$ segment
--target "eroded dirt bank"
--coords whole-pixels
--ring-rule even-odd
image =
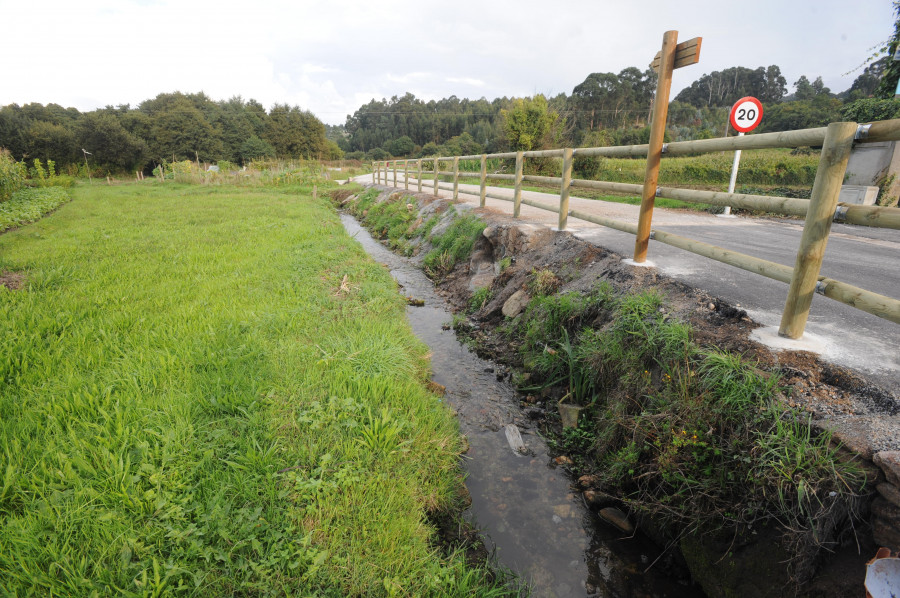
[[[756,325],[743,310],[653,271],[624,265],[619,255],[575,238],[486,210],[470,210],[487,223],[468,257],[439,272],[439,290],[461,313],[455,327],[480,354],[509,366],[522,393],[521,404],[526,416],[538,422],[549,437],[557,439],[558,462],[569,470],[573,485],[596,511],[612,507],[621,510],[687,566],[696,580],[710,596],[852,595],[861,592],[865,561],[872,557],[878,544],[900,550],[900,400],[868,382],[860,374],[819,360],[813,353],[773,352],[749,339]],[[658,515],[663,509],[640,510],[640,504],[606,485],[608,460],[595,437],[590,443],[572,441],[583,428],[563,430],[558,401],[573,390],[565,384],[536,374],[516,328],[537,296],[591,296],[602,282],[623,297],[654,290],[665,297],[656,320],[686,322],[695,345],[741,355],[767,377],[777,377],[782,390],[778,397],[791,416],[809,423],[814,434],[828,430],[840,460],[854,464],[859,480],[844,502],[828,503],[835,490],[815,497],[814,504],[827,507],[808,532],[791,535],[785,522],[769,517],[766,524],[701,533],[702,525],[680,525]],[[426,194],[397,193],[395,189],[381,188],[369,192],[369,207],[385,202],[399,204],[402,217],[371,222],[374,234],[391,238],[395,246],[422,259],[431,247],[430,240],[447,231],[452,220],[470,209]],[[648,396],[669,383],[667,369],[648,365],[641,393]],[[615,314],[601,306],[579,324],[602,332],[614,325]],[[695,440],[695,456],[705,431],[680,431]],[[800,481],[799,513],[811,504]],[[351,208],[356,198],[337,196],[338,201]],[[553,354],[566,345],[549,343],[544,349]],[[703,496],[697,496],[697,514],[703,513]],[[601,400],[584,407],[602,411]],[[613,391],[628,394],[634,385]],[[791,488],[796,494],[797,469]],[[366,221],[366,206],[359,214]]]

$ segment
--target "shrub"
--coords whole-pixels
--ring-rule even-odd
[[[0,201],[5,201],[11,198],[14,192],[24,187],[26,179],[26,169],[25,165],[14,160],[9,151],[0,148]]]

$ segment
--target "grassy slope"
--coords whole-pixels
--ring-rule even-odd
[[[458,483],[456,428],[447,408],[421,387],[426,354],[405,323],[403,302],[388,274],[346,237],[333,211],[300,195],[267,191],[146,184],[73,189],[74,201],[38,223],[0,237],[0,270],[25,270],[28,286],[14,293],[0,286],[0,553],[0,594],[78,595],[239,594],[467,594],[482,574],[465,569],[460,558],[441,559],[431,547],[425,511],[446,506]]]

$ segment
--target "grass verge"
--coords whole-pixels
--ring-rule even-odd
[[[448,408],[422,387],[427,368],[426,349],[411,335],[394,281],[345,235],[332,208],[310,201],[308,186],[285,186],[277,190],[147,184],[73,189],[74,201],[50,217],[0,238],[0,270],[27,273],[27,283],[21,291],[0,291],[0,463],[0,595],[423,595],[450,596],[503,594],[484,570],[467,567],[461,555],[438,551],[426,514],[452,507],[460,485],[458,432]]]

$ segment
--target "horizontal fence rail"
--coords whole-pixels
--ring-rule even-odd
[[[773,196],[707,191],[669,187],[656,187],[656,197],[717,206],[730,206],[802,218],[806,220],[795,266],[790,267],[671,233],[651,229],[650,239],[790,285],[779,334],[791,338],[800,338],[804,331],[813,292],[900,324],[900,301],[820,275],[819,271],[832,222],[900,230],[900,208],[846,204],[837,201],[851,146],[855,144],[900,140],[900,118],[861,125],[854,123],[833,123],[827,127],[663,144],[662,157],[671,157],[713,152],[778,148],[823,147],[810,200]],[[559,230],[565,229],[568,216],[634,235],[638,234],[638,224],[611,219],[567,208],[571,188],[592,189],[607,192],[641,195],[644,185],[571,178],[573,157],[648,157],[649,145],[638,145],[584,148],[572,148],[373,162],[373,182],[388,184],[391,164],[394,187],[398,186],[397,167],[403,165],[405,189],[409,189],[409,166],[415,166],[418,191],[422,190],[423,176],[433,176],[432,188],[435,194],[441,189],[452,191],[454,200],[458,199],[460,177],[480,179],[480,207],[489,198],[513,203],[513,216],[518,218],[521,204],[559,214]],[[522,198],[521,193],[523,181],[560,186],[558,206]],[[523,174],[525,158],[556,158],[562,160],[562,177]],[[515,160],[515,174],[486,172],[487,159]],[[511,196],[486,190],[487,180],[513,181]],[[480,164],[480,171],[460,170],[460,162]],[[453,171],[441,170],[439,164],[453,163]],[[452,177],[452,184],[439,182],[442,177]]]

